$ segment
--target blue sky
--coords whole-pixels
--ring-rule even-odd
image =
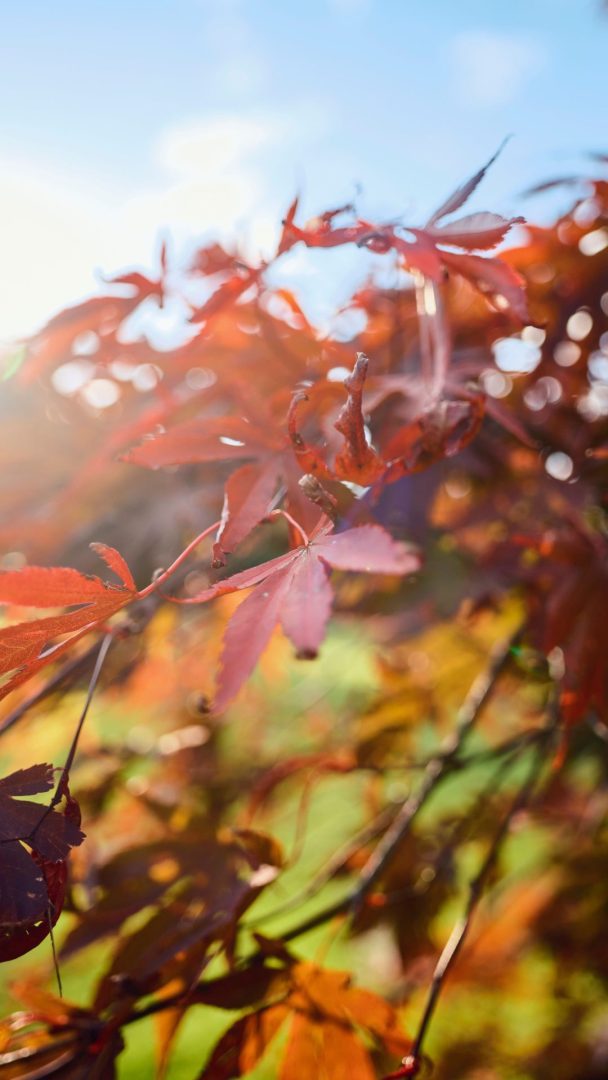
[[[476,197],[474,207],[536,215],[549,208],[521,197],[522,188],[541,179],[585,168],[584,152],[608,147],[606,128],[608,16],[602,15],[600,0],[457,0],[145,0],[0,0],[2,34],[0,42],[0,233],[3,255],[0,277],[0,337],[29,331],[58,307],[95,288],[94,271],[151,262],[159,227],[170,230],[177,254],[186,250],[188,236],[238,235],[252,252],[270,250],[280,216],[296,189],[302,191],[305,214],[356,197],[363,214],[419,222],[448,191],[489,156],[507,133],[514,136]],[[342,254],[325,260],[337,299],[345,264]],[[297,279],[304,255],[285,270]]]

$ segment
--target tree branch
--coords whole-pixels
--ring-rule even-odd
[[[495,835],[481,867],[470,885],[468,899],[463,914],[454,927],[436,965],[426,1003],[411,1052],[403,1061],[403,1069],[391,1075],[413,1077],[417,1075],[422,1064],[422,1047],[448,973],[453,965],[467,937],[474,915],[482,897],[488,879],[493,869],[514,818],[527,804],[537,783],[545,760],[541,745],[534,759],[528,775],[515,796]],[[554,732],[552,727],[544,733],[550,738]]]
[[[492,652],[488,668],[476,678],[458,713],[455,729],[444,743],[443,748],[427,765],[421,786],[404,804],[363,869],[356,892],[351,899],[354,904],[359,905],[381,875],[410,828],[416,817],[430,796],[456,765],[458,756],[466,739],[479,718],[492,693],[498,679],[510,657],[512,649],[523,633],[523,627],[519,627],[506,641],[499,644]]]

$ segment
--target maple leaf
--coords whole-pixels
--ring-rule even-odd
[[[109,585],[97,577],[84,575],[72,568],[27,566],[19,570],[0,572],[0,603],[36,608],[76,608],[63,614],[34,619],[0,629],[0,676],[10,676],[0,689],[0,700],[46,664],[54,660],[79,638],[104,622],[137,596],[136,586],[126,562],[116,550],[103,544],[93,544],[93,548],[121,580],[121,586]]]
[[[437,221],[461,208],[465,204],[476,189],[493,163],[497,160],[508,140],[506,138],[486,163],[475,173],[447,197],[437,210],[430,217],[428,226],[435,225]]]
[[[420,560],[413,548],[395,540],[379,525],[364,525],[334,535],[332,522],[323,516],[306,543],[272,560],[224,579],[193,597],[178,602],[183,603],[200,603],[224,594],[256,586],[232,616],[225,634],[215,707],[222,710],[238,692],[255,667],[276,626],[279,622],[301,658],[314,658],[324,637],[333,597],[328,578],[329,569],[400,575],[411,574],[420,568]]]
[[[378,449],[368,443],[363,410],[363,393],[368,370],[368,358],[359,353],[351,375],[343,381],[349,396],[334,426],[344,435],[345,445],[337,454],[334,463],[334,470],[338,478],[365,485],[392,483],[400,477],[425,469],[436,462],[451,457],[466,447],[479,432],[486,410],[486,397],[481,391],[468,390],[454,382],[447,382],[431,395],[423,379],[401,374],[374,377],[366,397],[366,411],[372,414],[389,396],[398,394],[405,399],[404,405],[393,406],[392,429],[385,423],[377,430]],[[509,427],[508,419],[500,416],[503,426]],[[495,417],[495,410],[491,407],[487,410]],[[396,424],[403,417],[403,423]]]
[[[353,987],[348,973],[321,968],[313,963],[295,962],[284,972],[279,971],[267,991],[267,1003],[263,1009],[240,1019],[227,1031],[216,1046],[198,1080],[227,1080],[245,1075],[256,1066],[281,1028],[288,1023],[289,1031],[278,1074],[279,1080],[303,1080],[316,1076],[340,1080],[374,1080],[376,1073],[369,1053],[362,1039],[363,1032],[378,1047],[395,1056],[403,1056],[410,1049],[410,1043],[401,1030],[396,1012],[386,1001],[369,991]]]
[[[80,844],[85,837],[80,828],[80,813],[65,784],[66,806],[65,813],[22,797],[49,791],[53,785],[53,766],[40,763],[20,770],[0,779],[0,961],[11,960],[29,951],[47,936],[60,915],[65,895],[66,873],[66,858],[71,847]]]
[[[102,902],[86,913],[67,939],[66,952],[70,954],[106,934],[114,935],[130,915],[144,907],[156,905],[150,917],[134,931],[119,938],[110,967],[97,989],[96,1007],[101,1010],[137,987],[139,993],[148,993],[178,978],[187,987],[192,986],[210,959],[210,947],[213,942],[221,942],[229,956],[238,920],[265,887],[277,877],[284,859],[279,844],[265,834],[245,829],[223,830],[219,840],[202,826],[187,839],[170,838],[123,852],[100,868],[100,879],[103,890]]]
[[[453,456],[465,448],[477,434],[484,419],[485,399],[483,394],[461,393],[460,400],[455,396],[439,400],[426,408],[413,420],[402,427],[382,449],[389,463],[385,478],[390,482],[402,476],[427,468],[434,463]]]
[[[204,323],[236,302],[252,285],[257,285],[267,264],[263,263],[256,267],[252,267],[236,253],[230,253],[219,244],[213,243],[197,251],[191,264],[191,272],[200,277],[218,277],[223,279],[204,303],[192,311],[190,323]]]

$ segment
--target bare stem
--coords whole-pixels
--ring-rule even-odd
[[[75,756],[79,740],[94,694],[108,651],[113,640],[113,634],[109,633],[103,638],[90,680],[85,701],[72,741],[71,745],[52,799],[48,809],[50,810],[62,799],[64,792],[64,787],[68,779]]]
[[[191,541],[172,564],[165,570],[157,576],[153,582],[137,594],[137,599],[143,599],[150,595],[159,589],[168,579],[183,563],[198,545],[219,527],[220,522],[216,521]]]
[[[536,784],[544,762],[543,754],[539,752],[534,757],[530,771],[511,804],[496,833],[480,869],[470,885],[468,899],[463,914],[454,927],[437,963],[424,1010],[411,1051],[403,1064],[410,1067],[409,1075],[415,1076],[421,1064],[422,1047],[448,973],[455,961],[463,945],[470,928],[473,917],[482,897],[488,879],[495,864],[514,818],[527,804]]]
[[[310,543],[310,538],[301,525],[295,520],[293,516],[283,509],[275,509],[267,516],[270,518],[275,518],[280,516],[287,520],[300,536],[302,539],[303,545],[306,546]]]
[[[499,676],[509,659],[513,646],[522,634],[522,627],[493,650],[488,668],[476,678],[458,713],[455,729],[445,742],[441,751],[429,761],[420,787],[404,804],[363,869],[353,901],[359,905],[381,875],[405,836],[419,812],[436,788],[456,765],[457,758],[467,737],[479,718],[494,689]]]

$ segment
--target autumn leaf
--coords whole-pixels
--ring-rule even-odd
[[[10,676],[0,689],[0,699],[48,663],[56,659],[77,639],[104,622],[137,596],[135,584],[126,562],[115,549],[101,544],[93,547],[123,583],[119,586],[106,584],[99,578],[85,575],[72,568],[27,566],[18,570],[0,572],[0,602],[20,607],[45,608],[75,608],[63,614],[34,619],[0,629],[0,676]]]
[[[105,1024],[94,1012],[55,996],[32,983],[22,981],[13,985],[14,994],[27,1008],[28,1012],[14,1013],[0,1023],[0,1072],[12,1080],[35,1080],[44,1076],[52,1076],[67,1080],[116,1080],[116,1059],[124,1047],[124,1041],[114,1025]]]
[[[420,559],[411,547],[396,541],[379,525],[367,525],[335,534],[331,520],[323,517],[308,542],[275,559],[225,579],[181,603],[199,603],[224,594],[256,586],[230,619],[225,635],[214,707],[221,710],[234,698],[253,670],[278,622],[295,647],[299,658],[314,658],[323,639],[332,604],[332,591],[328,579],[329,569],[400,575],[410,574],[419,569]]]
[[[486,295],[498,306],[507,306],[522,323],[529,319],[525,279],[501,259],[444,252],[443,259],[447,268],[452,269],[465,278],[477,289]]]
[[[53,769],[50,764],[28,766],[0,779],[0,961],[11,960],[29,951],[47,936],[60,915],[65,895],[66,859],[71,847],[80,844],[85,837],[79,828],[80,818],[77,805],[70,795],[64,811],[22,797],[49,791],[53,786]]]
[[[608,674],[606,669],[604,627],[606,607],[608,603],[608,573],[606,567],[606,539],[599,533],[593,532],[582,523],[571,522],[560,529],[528,538],[531,550],[536,550],[542,558],[526,572],[531,603],[531,629],[534,642],[547,657],[556,649],[561,651],[563,669],[559,674],[562,714],[568,724],[579,723],[592,708],[604,719],[608,718]]]
[[[504,219],[500,215],[485,212],[468,215],[444,226],[428,228],[427,232],[438,244],[451,245],[472,250],[491,249],[501,242],[514,224],[520,224],[524,222],[523,218]]]
[[[224,1035],[216,1046],[198,1080],[228,1080],[246,1075],[264,1055],[269,1045],[284,1025],[290,1026],[278,1073],[279,1080],[306,1080],[313,1076],[328,1080],[374,1080],[376,1073],[363,1034],[376,1046],[395,1056],[403,1056],[411,1046],[400,1027],[396,1012],[389,1004],[371,992],[353,987],[349,974],[322,968],[313,963],[295,963],[277,977],[268,989],[266,1006],[237,1021]]]
[[[200,306],[192,310],[190,321],[195,324],[205,323],[237,302],[248,289],[259,282],[262,274],[266,267],[263,263],[256,267],[250,266],[239,254],[229,252],[218,243],[213,243],[198,250],[191,263],[190,269],[192,274],[206,278],[220,278],[219,283],[205,302]]]
[[[201,830],[187,841],[149,844],[111,860],[103,870],[101,878],[104,887],[103,901],[74,929],[67,942],[67,953],[72,953],[102,935],[116,932],[135,910],[141,910],[142,903],[153,911],[144,924],[118,938],[110,965],[97,990],[96,1007],[101,1010],[138,987],[140,993],[149,993],[179,978],[185,987],[193,985],[209,961],[211,943],[221,942],[229,955],[238,920],[265,887],[278,877],[282,863],[280,844],[263,834],[250,830],[231,830],[217,838]],[[128,889],[134,908],[124,904],[125,892],[111,883],[133,876],[133,866],[138,867],[141,882],[130,882]]]
[[[460,209],[468,200],[482,181],[487,171],[497,159],[507,142],[506,138],[486,163],[450,195],[430,217],[427,227],[434,226],[439,220]]]

